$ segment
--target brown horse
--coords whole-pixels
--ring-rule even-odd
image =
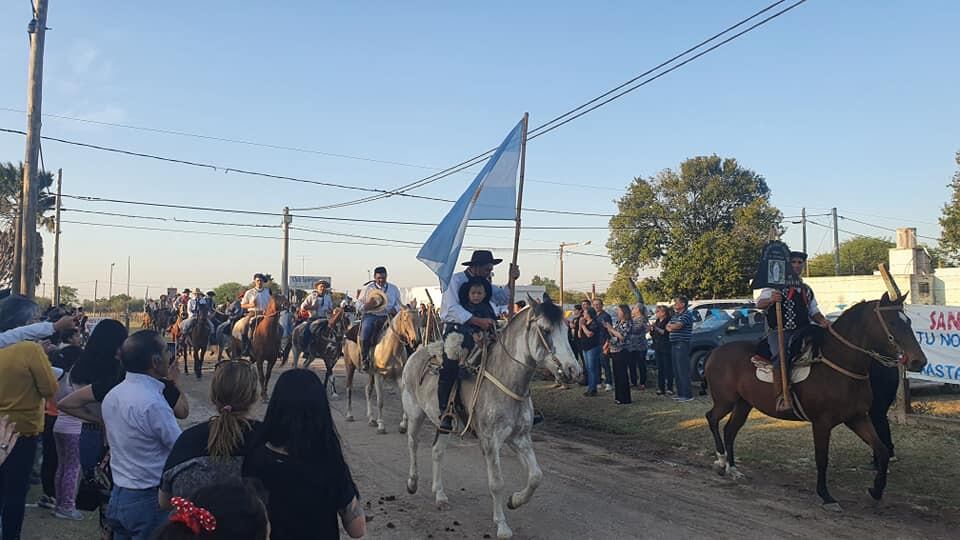
[[[285,308],[285,301],[282,297],[272,296],[267,308],[254,329],[251,341],[251,361],[256,363],[260,385],[260,391],[262,400],[267,403],[268,391],[268,384],[275,364],[279,356],[282,337],[279,316]],[[231,347],[231,356],[234,356],[233,350],[239,350],[235,347]],[[239,345],[234,339],[234,346]],[[264,370],[264,362],[266,362],[266,370]]]
[[[181,312],[177,317],[170,327],[171,340],[176,344],[174,357],[175,361],[179,361],[180,356],[183,358],[185,373],[188,373],[188,348],[185,342],[185,337],[182,330],[182,324],[185,319],[185,312]]]
[[[192,350],[194,361],[195,376],[199,379],[202,375],[202,370],[203,362],[210,339],[209,312],[206,306],[202,306],[192,326],[189,333],[186,337],[185,342],[186,348]],[[186,366],[185,361],[185,373],[188,373]]]
[[[166,308],[160,308],[149,314],[152,325],[152,328],[162,335],[164,335],[170,325],[170,320],[173,312]]]
[[[868,414],[873,397],[867,372],[871,361],[876,361],[889,366],[902,362],[909,371],[919,372],[927,362],[903,309],[904,295],[892,301],[886,292],[879,301],[860,302],[843,313],[824,336],[821,352],[821,362],[813,364],[806,379],[792,386],[802,411],[812,423],[817,471],[817,492],[826,510],[841,511],[840,506],[828,491],[826,480],[830,438],[833,427],[843,423],[871,447],[878,467],[873,486],[867,490],[875,500],[881,500],[885,486],[889,457],[887,447],[879,440]],[[706,415],[716,446],[716,471],[736,479],[744,477],[737,471],[734,455],[734,440],[754,406],[768,416],[785,420],[801,421],[793,411],[777,412],[774,385],[758,380],[752,358],[755,344],[748,342],[732,342],[716,348],[707,361],[705,375],[714,405]],[[731,412],[721,438],[719,422]]]

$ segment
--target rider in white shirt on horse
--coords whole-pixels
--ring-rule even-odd
[[[387,273],[386,268],[381,266],[374,269],[374,280],[367,283],[359,295],[357,302],[358,308],[363,312],[360,329],[362,367],[362,371],[368,371],[370,366],[369,356],[372,345],[372,339],[389,317],[396,315],[401,308],[400,291],[396,286],[387,282]],[[377,308],[376,303],[369,293],[375,289],[387,297],[387,303]]]
[[[308,346],[311,338],[311,324],[315,321],[319,321],[317,327],[318,333],[323,331],[332,312],[333,308],[333,302],[332,297],[329,291],[330,285],[326,280],[320,280],[314,283],[314,289],[304,300],[300,306],[301,310],[309,312],[310,315],[308,319],[302,323],[306,325],[303,332],[303,346],[305,350]]]
[[[259,317],[263,315],[269,305],[271,294],[270,290],[266,286],[270,279],[269,276],[262,273],[257,273],[253,275],[254,281],[254,287],[248,290],[244,295],[240,305],[241,309],[247,310],[247,315],[236,324],[243,324],[243,346],[244,354],[249,354],[249,347],[251,342],[252,332]]]
[[[212,336],[215,329],[211,319],[213,306],[208,297],[205,297],[200,288],[195,288],[193,292],[194,297],[189,300],[187,304],[187,310],[188,318],[182,324],[182,330],[184,335],[188,335],[199,316],[201,309],[206,309],[206,322],[210,330]]]

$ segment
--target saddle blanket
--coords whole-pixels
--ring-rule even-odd
[[[758,379],[763,382],[772,384],[774,372],[769,361],[755,355],[751,360],[756,367],[756,375]],[[809,376],[811,368],[810,364],[794,366],[791,371],[791,383],[797,383],[802,382]]]

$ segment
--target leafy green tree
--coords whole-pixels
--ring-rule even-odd
[[[60,302],[65,305],[74,306],[78,304],[78,292],[76,288],[64,285],[60,285]]]
[[[955,155],[955,161],[958,167],[949,185],[952,190],[951,200],[944,205],[939,222],[941,226],[941,235],[939,243],[938,255],[942,257],[944,263],[955,265],[960,263],[960,150]]]
[[[0,286],[7,287],[11,284],[14,265],[14,249],[16,221],[22,191],[23,165],[16,165],[9,163],[0,163]],[[54,181],[52,173],[45,171],[39,171],[38,176],[37,224],[51,232],[54,230],[54,217],[51,215],[55,206],[55,196],[49,191]],[[36,241],[37,251],[34,266],[36,270],[35,283],[39,285],[41,281],[43,248],[42,237],[38,230]]]
[[[555,280],[551,278],[534,275],[530,282],[530,285],[539,286],[544,286],[548,295],[555,301],[559,302],[559,286]],[[564,291],[564,303],[569,303],[578,302],[587,297],[586,293],[569,289]]]
[[[781,212],[769,203],[770,191],[764,178],[755,172],[740,166],[735,159],[712,156],[697,156],[681,163],[679,172],[667,169],[650,178],[635,178],[618,202],[618,212],[610,221],[611,234],[606,246],[616,267],[631,269],[660,267],[661,273],[658,280],[644,283],[658,298],[681,294],[697,299],[746,295],[763,245],[772,231],[780,232]]]
[[[244,292],[251,287],[250,286],[235,282],[227,282],[219,285],[213,289],[217,303],[228,303],[233,301],[239,293]]]
[[[880,263],[887,263],[889,259],[889,249],[895,247],[895,243],[887,239],[864,237],[857,237],[844,241],[839,245],[841,268],[840,275],[872,275]],[[811,258],[808,262],[810,276],[831,276],[835,274],[833,252],[826,252]]]

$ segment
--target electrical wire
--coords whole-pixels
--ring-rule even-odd
[[[842,215],[838,215],[838,218],[848,221],[890,232],[897,232],[897,229],[866,222],[856,219],[847,217]],[[917,237],[935,241],[939,241],[939,239],[937,238],[917,234]]]
[[[806,2],[806,0],[800,0],[750,26],[742,31],[648,79],[634,85],[611,96],[615,92],[662,67],[667,65],[704,45],[737,28],[786,1],[779,0],[708,39],[621,85],[577,107],[558,116],[546,123],[532,129],[528,134],[528,141],[550,132],[605,105],[622,97],[699,58],[780,16]],[[390,194],[372,196],[327,206],[321,209],[340,208],[373,201],[383,198],[405,193],[410,190],[422,187],[477,164],[493,153],[497,149],[491,149],[441,172],[392,190]]]

